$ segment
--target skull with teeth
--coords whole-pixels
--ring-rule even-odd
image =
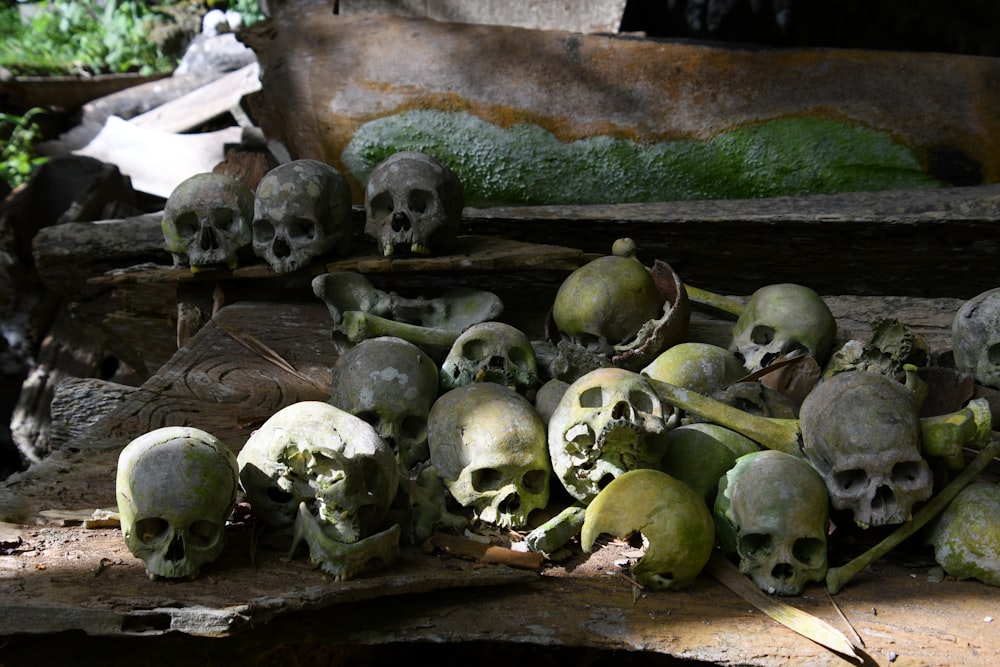
[[[252,231],[254,253],[268,263],[276,273],[285,274],[306,266],[315,258],[332,251],[344,256],[350,250],[352,238],[351,196],[348,184],[343,175],[333,167],[317,160],[301,159],[279,165],[263,176],[256,189]]]
[[[775,450],[764,450],[742,456],[720,480],[715,503],[716,530],[725,551],[738,554],[740,571],[750,576],[761,590],[777,595],[799,595],[809,581],[821,581],[827,573],[827,526],[829,501],[825,484],[812,466],[800,457]]]
[[[526,335],[514,326],[502,322],[490,321],[474,325],[465,330],[455,341],[441,367],[440,374],[441,387],[446,391],[475,381],[490,381],[508,386],[523,394],[538,385],[538,372],[536,355]]]
[[[172,254],[175,266],[190,266],[192,271],[213,266],[237,267],[245,249],[249,251],[252,241],[251,219],[253,215],[254,194],[236,178],[216,173],[194,174],[176,186],[166,201],[161,224],[166,249]]]
[[[645,468],[659,468],[666,450],[668,431],[676,425],[677,415],[669,406],[665,407],[644,377],[638,373],[615,367],[607,367],[594,370],[582,376],[566,389],[548,421],[548,445],[553,469],[569,493],[578,500],[588,504],[611,480],[629,470]]]
[[[332,405],[316,401],[304,401],[282,408],[252,434],[238,455],[240,481],[255,514],[265,523],[275,528],[293,531],[292,553],[303,539],[308,545],[312,562],[337,580],[349,580],[371,561],[391,562],[398,557],[400,528],[398,524],[376,533],[397,491],[399,473],[393,452],[368,423]]]
[[[506,528],[526,527],[530,513],[548,504],[551,470],[546,445],[545,426],[531,402],[512,389],[492,382],[476,382],[448,391],[437,400],[431,410],[428,426],[430,460],[455,500],[464,507],[472,508],[480,520]]]
[[[225,522],[235,505],[238,477],[236,457],[226,445],[210,434],[192,427],[163,427],[140,436],[129,443],[119,456],[116,480],[116,495],[124,538],[131,553],[145,561],[148,577],[192,579],[198,576],[202,566],[215,560],[223,551]]]
[[[912,391],[892,378],[872,371],[845,371],[821,382],[804,399],[800,413],[803,452],[825,481],[832,506],[837,509],[852,511],[854,522],[863,528],[903,523],[909,519],[913,505],[928,498],[933,490],[933,480],[928,463],[922,456],[921,427],[916,400]]]
[[[448,166],[430,155],[415,151],[404,151],[391,156],[376,166],[370,174],[365,193],[366,224],[365,234],[377,240],[380,252],[385,257],[409,253],[425,255],[446,253],[454,243],[461,220],[461,214],[464,204],[464,193],[460,179]]]

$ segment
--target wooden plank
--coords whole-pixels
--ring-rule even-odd
[[[166,655],[190,651],[199,636],[221,637],[198,651],[228,651],[230,657],[257,655],[277,642],[316,652],[357,645],[387,645],[402,642],[511,642],[537,648],[565,647],[647,652],[726,665],[844,664],[839,657],[778,625],[707,576],[700,576],[691,590],[674,592],[638,592],[614,571],[620,550],[610,543],[589,556],[578,553],[537,573],[433,556],[407,545],[399,566],[365,573],[349,583],[335,583],[308,564],[302,552],[288,559],[285,543],[264,541],[251,562],[248,527],[236,524],[227,528],[228,545],[223,557],[192,582],[151,582],[141,563],[127,552],[117,528],[90,530],[44,518],[43,510],[114,507],[113,481],[118,451],[133,437],[159,425],[191,424],[217,434],[236,451],[257,424],[282,406],[301,399],[324,399],[335,357],[328,314],[323,303],[245,302],[222,308],[215,321],[255,336],[290,362],[308,381],[296,378],[247,350],[216,325],[205,326],[161,370],[71,445],[0,485],[0,521],[0,538],[25,541],[13,555],[0,557],[0,590],[6,603],[0,613],[0,635],[82,629],[91,636],[44,651],[83,650],[103,645],[100,638],[145,638],[141,650]],[[932,562],[909,555],[877,562],[834,598],[879,664],[989,664],[1000,659],[1000,637],[986,619],[995,615],[996,589],[977,583],[934,579]],[[841,297],[831,302],[844,338],[863,332],[876,316],[919,315],[919,325],[935,346],[944,342],[956,301],[903,298]],[[788,602],[846,631],[846,626],[818,583]],[[732,321],[698,312],[690,339],[721,342]]]

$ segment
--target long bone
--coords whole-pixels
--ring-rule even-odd
[[[649,384],[662,400],[684,411],[733,430],[755,441],[763,447],[801,456],[802,433],[800,421],[796,419],[778,419],[751,414],[696,392],[648,377]],[[962,447],[982,448],[989,439],[992,423],[992,416],[987,399],[973,399],[960,409],[949,414],[920,418],[922,448],[925,455],[943,458],[952,467],[961,459]]]

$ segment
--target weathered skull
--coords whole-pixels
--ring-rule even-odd
[[[514,389],[522,394],[539,384],[536,355],[526,335],[519,328],[500,322],[490,321],[474,325],[465,330],[455,341],[443,363],[440,372],[440,382],[442,390],[448,390],[476,381],[495,382]]]
[[[989,585],[1000,586],[1000,501],[1000,485],[994,482],[979,481],[970,484],[960,491],[948,506],[928,527],[929,543],[933,546],[935,560],[948,574],[959,579],[974,578]]]
[[[715,534],[713,517],[700,495],[684,483],[661,471],[650,469],[637,469],[622,474],[601,491],[587,507],[581,534],[581,545],[585,552],[590,552],[597,537],[606,533],[625,540],[636,532],[642,536],[645,551],[630,571],[639,583],[654,589],[676,590],[691,585],[707,563],[712,553]]]
[[[594,369],[569,385],[549,419],[548,430],[548,444],[552,468],[570,494],[578,500],[588,503],[613,479],[629,470],[643,468],[658,468],[666,450],[668,429],[673,427],[675,414],[669,406],[665,408],[644,377],[638,373],[615,367]]]
[[[981,293],[965,302],[955,315],[952,328],[952,339],[954,363],[958,370],[969,373],[982,385],[1000,389],[1000,288],[995,288]]]
[[[837,509],[850,510],[856,523],[863,528],[901,523],[909,519],[913,504],[928,499],[933,489],[933,480],[928,464],[921,454],[921,429],[916,400],[911,390],[883,374],[867,371],[845,371],[823,381],[806,396],[800,411],[803,452],[825,481],[832,506]]]
[[[119,455],[116,479],[116,496],[124,539],[131,553],[146,562],[146,572],[152,580],[158,577],[190,579],[197,577],[202,566],[215,560],[224,550],[224,524],[235,504],[238,481],[237,459],[228,447],[212,435],[192,427],[163,427],[140,436],[129,443]]]
[[[302,401],[279,410],[251,435],[237,457],[241,484],[255,514],[265,523],[273,527],[294,530],[293,552],[302,538],[307,542],[312,561],[338,580],[350,579],[369,561],[379,559],[385,564],[399,556],[399,525],[375,534],[395,494],[398,482],[398,468],[392,451],[368,423],[332,405],[317,401]]]
[[[343,352],[333,368],[331,404],[362,419],[373,426],[378,434],[395,452],[401,471],[406,471],[429,459],[427,440],[427,421],[431,407],[438,396],[438,368],[432,359],[416,345],[400,338],[390,337],[378,337],[365,340]]]
[[[748,372],[754,372],[768,365],[775,360],[795,350],[801,350],[809,354],[821,367],[827,361],[836,337],[836,321],[828,307],[819,295],[810,288],[796,284],[785,283],[765,286],[753,292],[733,328],[733,337],[728,349],[740,358]]]
[[[314,259],[332,251],[343,256],[350,251],[352,239],[351,197],[349,186],[343,175],[333,167],[317,160],[302,159],[281,164],[264,175],[256,188],[252,232],[254,253],[268,263],[276,273],[285,274],[308,265]]]
[[[794,455],[774,450],[764,450],[742,456],[720,481],[715,504],[715,524],[720,544],[727,553],[739,555],[739,570],[750,577],[762,591],[779,595],[799,595],[809,581],[823,581],[828,568],[826,539],[829,501],[824,481],[807,461]]]
[[[725,348],[707,343],[697,342],[684,342],[672,346],[662,352],[649,364],[641,370],[643,374],[658,380],[704,394],[710,394],[716,390],[721,389],[745,376],[746,372],[740,360],[731,352]]]
[[[166,248],[173,256],[175,266],[190,266],[192,271],[208,266],[221,265],[236,268],[243,248],[249,249],[252,241],[251,222],[254,204],[254,194],[239,181],[226,175],[214,173],[203,173],[191,176],[176,186],[166,201],[161,224]]]
[[[492,382],[476,382],[451,390],[438,398],[431,410],[428,425],[428,440],[431,461],[451,494],[460,505],[473,509],[480,520],[506,528],[526,527],[531,512],[548,505],[551,471],[546,444],[544,423],[530,402],[512,389]]]
[[[446,165],[429,154],[413,151],[395,153],[376,166],[371,173],[367,184],[365,197],[366,219],[365,234],[377,240],[381,254],[385,257],[408,253],[427,255],[447,252],[454,243],[461,221],[461,215],[464,204],[464,194],[461,179]]]

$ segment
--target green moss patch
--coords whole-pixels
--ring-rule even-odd
[[[358,182],[365,183],[374,166],[397,151],[422,150],[442,160],[460,174],[469,206],[510,205],[585,204],[702,199],[752,198],[791,195],[936,187],[941,183],[926,173],[915,153],[886,134],[852,123],[806,118],[777,119],[728,131],[708,141],[672,141],[644,145],[630,140],[599,136],[565,143],[538,125],[521,124],[505,129],[469,113],[417,110],[378,119],[361,126],[341,155],[343,163]]]

